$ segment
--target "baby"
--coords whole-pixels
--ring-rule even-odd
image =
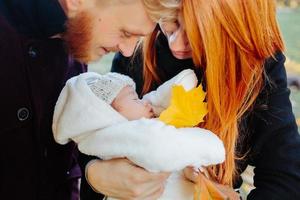
[[[143,117],[146,118],[151,118],[155,116],[153,112],[152,107],[149,101],[139,99],[138,95],[135,90],[135,84],[132,79],[126,76],[116,73],[109,73],[104,75],[100,78],[89,79],[87,83],[96,96],[112,106],[116,111],[129,120],[135,120],[139,119]]]
[[[161,112],[169,107],[171,98],[171,90],[174,85],[180,85],[189,90],[197,86],[197,80],[196,76],[192,70],[184,70],[176,76],[163,84],[156,90],[144,95],[141,101],[135,91],[135,84],[130,77],[115,73],[109,73],[105,75],[101,75],[89,72],[78,76],[68,80],[60,95],[56,105],[53,120],[53,132],[56,142],[63,144],[73,141],[78,144],[78,149],[84,154],[96,156],[104,160],[116,158],[127,158],[137,165],[151,172],[173,172],[166,182],[165,191],[161,199],[167,200],[176,199],[192,200],[194,192],[194,185],[185,179],[181,172],[181,170],[188,166],[192,166],[196,168],[217,164],[223,162],[225,158],[225,151],[222,141],[213,133],[207,130],[196,127],[186,128],[175,128],[174,126],[168,125],[154,117],[159,116]]]

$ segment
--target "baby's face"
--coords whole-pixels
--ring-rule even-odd
[[[132,87],[128,86],[127,86],[122,89],[118,95],[111,104],[114,109],[129,120],[134,120],[139,119],[143,117],[146,118],[150,118],[154,117],[154,115],[151,104],[148,102],[143,101],[139,99],[137,94]]]

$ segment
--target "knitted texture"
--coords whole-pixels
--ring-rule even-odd
[[[134,91],[135,89],[135,84],[133,80],[129,77],[121,74],[115,73],[108,73],[106,74],[96,78],[88,79],[87,82],[88,85],[94,94],[99,98],[109,104],[111,104],[113,101],[124,87],[128,86],[133,87]]]

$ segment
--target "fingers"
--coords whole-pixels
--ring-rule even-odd
[[[198,179],[200,171],[199,173],[199,171],[195,171],[193,167],[186,167],[183,171],[186,178],[192,182],[196,183]]]
[[[159,189],[155,191],[144,199],[145,200],[150,200],[157,199],[162,196],[165,188],[164,186],[160,187]]]
[[[131,162],[126,159],[113,159],[115,160],[101,161],[97,162],[89,167],[89,172],[88,176],[91,184],[96,190],[108,196],[119,199],[133,200],[156,199],[162,194],[166,180],[169,177],[170,173],[151,173],[135,165]]]
[[[145,171],[144,171],[140,174],[135,174],[138,176],[133,177],[133,183],[131,184],[136,185],[136,186],[132,194],[136,197],[142,198],[142,199],[151,197],[153,197],[149,199],[155,199],[154,196],[160,195],[163,191],[166,181],[170,174],[171,173],[152,173]]]
[[[234,189],[228,186],[219,184],[218,183],[214,183],[214,184],[217,188],[218,190],[222,192],[223,195],[228,197],[229,199],[234,200],[239,200],[240,198],[239,194],[238,193],[234,191]]]
[[[151,173],[137,166],[136,166],[129,161],[128,163],[132,165],[133,169],[131,175],[129,184],[133,186],[130,190],[131,190],[131,199],[136,199],[140,200],[149,199],[157,199],[163,193],[166,180],[170,175],[170,173]]]
[[[132,189],[131,199],[137,200],[141,200],[152,199],[150,200],[156,199],[160,196],[161,196],[164,190],[164,183],[159,182],[159,183],[152,182],[152,183],[143,184],[138,186],[133,190]]]
[[[236,200],[240,199],[239,198],[239,196],[231,187],[223,185],[210,181],[205,174],[205,169],[202,170],[204,174],[203,174],[197,170],[196,170],[192,167],[186,167],[183,171],[186,178],[191,181],[195,183],[202,179],[209,188],[210,192],[214,195],[218,197],[223,197],[220,199],[228,199],[225,197],[229,197],[229,199]]]
[[[166,180],[170,175],[171,174],[167,172],[155,173],[151,173],[147,172],[148,177],[147,177],[149,181],[154,181],[158,180],[162,182],[165,181],[166,181]]]

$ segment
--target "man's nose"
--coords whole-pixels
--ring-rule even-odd
[[[127,39],[123,42],[118,45],[120,51],[123,56],[128,57],[132,56],[138,41],[141,38],[139,37],[133,37],[128,39]]]

